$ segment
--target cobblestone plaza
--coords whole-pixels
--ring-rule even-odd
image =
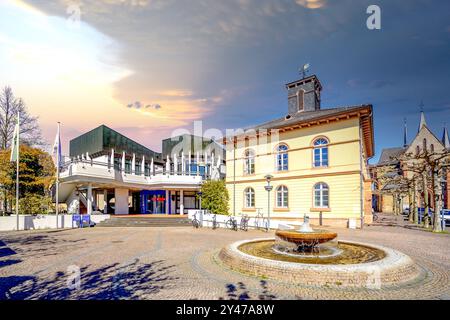
[[[259,238],[266,238],[272,234],[254,230],[237,232],[223,229],[214,230],[204,228],[196,230],[189,227],[169,228],[96,228],[54,231],[5,232],[0,234],[0,299],[239,299],[450,299],[450,236],[406,228],[402,226],[367,226],[362,230],[334,229],[341,239],[364,242],[386,246],[407,254],[424,270],[424,276],[417,281],[399,286],[379,289],[302,286],[290,283],[258,278],[237,273],[220,264],[216,254],[222,247],[237,240]],[[73,276],[79,270],[80,276],[79,288],[74,284]]]

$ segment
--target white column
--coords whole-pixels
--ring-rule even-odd
[[[174,163],[174,174],[177,175],[178,173],[178,156],[174,154],[173,156],[174,160],[173,159]]]
[[[184,194],[183,190],[180,190],[180,215],[183,215],[184,213]]]
[[[132,160],[131,169],[131,173],[135,172],[133,173],[136,174],[135,171],[136,158],[134,153],[133,152]]]
[[[145,176],[145,156],[142,157],[141,168],[141,175],[144,176]]]
[[[87,214],[92,214],[92,204],[93,200],[92,193],[92,184],[90,183],[88,184],[87,195]]]
[[[198,177],[199,173],[199,169],[200,165],[199,166],[200,162],[200,156],[198,150],[197,153],[197,164],[196,162],[197,170],[196,174]]]
[[[155,174],[154,165],[154,159],[152,158],[151,162],[150,171],[150,175],[154,175]]]
[[[166,166],[166,174],[169,175],[170,175],[170,160],[169,155],[167,155]]]
[[[128,214],[129,212],[128,202],[129,194],[129,190],[125,188],[115,188],[115,214]]]
[[[191,151],[189,151],[188,164],[188,173],[190,176],[191,172]]]
[[[182,169],[182,174],[183,176],[186,172],[185,167],[185,161],[184,152],[182,152],[181,160],[182,162],[182,167],[181,165]]]
[[[169,200],[170,202],[169,195],[169,190],[166,190],[165,193],[165,200],[166,198],[165,205],[165,214],[169,214]]]
[[[114,168],[114,149],[111,149],[111,156],[110,163],[112,168]]]
[[[107,189],[104,189],[103,195],[104,199],[104,206],[103,210],[104,214],[107,214],[108,203],[107,196]]]
[[[122,162],[121,160],[122,166],[122,172],[125,172],[125,151],[123,151],[122,158]]]

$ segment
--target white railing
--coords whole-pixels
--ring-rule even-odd
[[[114,180],[120,182],[131,184],[141,184],[145,185],[160,184],[199,184],[204,179],[209,177],[206,175],[198,175],[194,172],[176,172],[172,170],[167,171],[161,168],[153,170],[153,172],[135,171],[131,171],[122,169],[112,166],[108,163],[91,160],[76,160],[65,163],[63,166],[60,173],[60,177],[62,180],[74,177],[80,178],[84,177],[92,179],[101,179]]]

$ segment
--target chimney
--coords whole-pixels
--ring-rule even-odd
[[[315,75],[313,75],[302,79],[286,84],[286,88],[288,92],[288,114],[292,116],[298,112],[311,111],[320,110],[320,95],[322,88],[321,83]]]

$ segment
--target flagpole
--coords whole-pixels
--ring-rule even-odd
[[[60,146],[60,122],[58,122],[58,148],[56,158],[57,165],[56,184],[56,227],[58,230],[58,223],[59,205],[59,184],[60,158],[60,154],[59,150]]]
[[[16,165],[16,217],[17,231],[19,231],[19,149],[19,145],[20,121],[20,115],[18,110],[17,117],[17,143],[16,147],[17,152]]]

